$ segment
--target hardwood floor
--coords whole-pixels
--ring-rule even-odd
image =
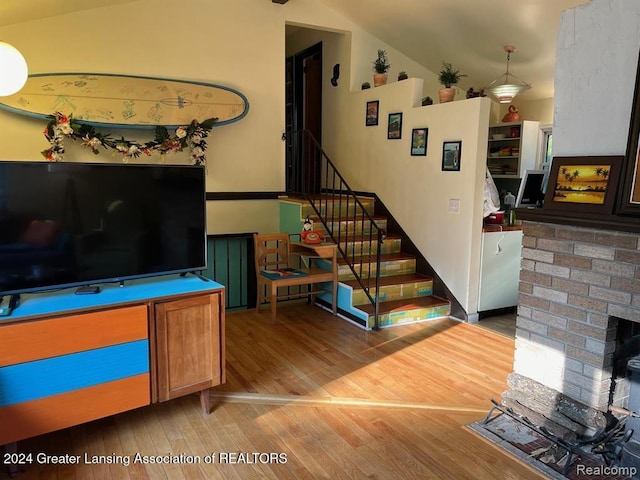
[[[528,479],[546,478],[470,431],[465,425],[484,417],[490,406],[489,398],[499,398],[512,367],[514,340],[484,329],[450,320],[438,320],[368,333],[303,302],[278,307],[277,322],[272,324],[268,311],[227,313],[227,384],[212,390],[213,413],[205,418],[201,414],[197,395],[143,408],[18,443],[20,454],[79,455],[79,465],[31,464],[17,479],[40,479],[318,479]],[[177,463],[133,463],[136,454],[152,456],[176,456]],[[100,463],[86,464],[85,455],[90,459],[102,455]],[[188,459],[200,460],[199,464],[187,464]],[[123,459],[132,461],[124,467]]]
[[[476,325],[482,328],[485,328],[491,331],[507,336],[511,338],[515,338],[516,328],[516,313],[507,313],[481,319]]]

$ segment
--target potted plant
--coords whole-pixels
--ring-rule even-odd
[[[433,99],[429,96],[425,96],[427,97],[423,97],[421,101],[422,106],[432,105],[433,103]]]
[[[376,59],[373,63],[373,71],[375,72],[373,76],[374,84],[376,87],[387,83],[387,73],[391,66],[388,61],[387,54],[386,50],[378,49],[377,54],[378,55]]]
[[[361,86],[362,91],[363,90],[371,88],[371,84],[368,82],[363,82]]]
[[[407,71],[400,71],[397,78],[399,82],[400,81],[408,79],[408,74],[405,72]]]
[[[467,76],[460,73],[459,69],[454,69],[451,63],[445,62],[443,61],[441,70],[439,73],[439,82],[445,87],[439,90],[440,103],[449,102],[453,100],[455,95],[455,90],[454,86],[459,82],[460,78]]]

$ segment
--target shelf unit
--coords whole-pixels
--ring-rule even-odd
[[[535,168],[538,152],[540,130],[538,121],[522,121],[492,125],[489,128],[487,155],[487,165],[493,178],[509,178],[514,179],[521,178],[526,170]],[[494,135],[503,135],[505,138],[495,138]]]

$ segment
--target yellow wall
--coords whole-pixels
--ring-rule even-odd
[[[554,112],[554,105],[553,98],[548,98],[536,100],[524,101],[516,97],[511,104],[505,104],[500,105],[494,102],[493,105],[491,123],[500,123],[502,119],[507,112],[510,105],[512,105],[517,108],[521,120],[537,121],[542,125],[549,125],[553,124]]]
[[[3,28],[0,36],[17,47],[27,59],[31,73],[58,72],[98,72],[165,77],[214,83],[231,87],[246,95],[250,104],[249,114],[239,122],[214,129],[208,141],[207,191],[282,191],[284,187],[284,145],[280,138],[284,128],[284,8],[266,1],[243,0],[188,1],[178,3],[166,0],[141,0],[136,2],[90,10]],[[46,122],[0,111],[0,159],[44,160],[40,152],[49,146],[41,132]],[[219,214],[225,207],[209,202],[209,233],[227,233],[237,231],[272,230],[278,227],[276,201],[243,202],[228,223]],[[69,146],[66,161],[119,161],[104,153],[97,157],[79,147]],[[132,138],[152,139],[152,131],[128,130],[116,133]],[[184,154],[167,158],[166,162],[185,162]]]

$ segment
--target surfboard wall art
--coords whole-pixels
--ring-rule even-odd
[[[216,127],[235,122],[247,115],[249,104],[245,96],[236,90],[219,85],[161,78],[93,73],[50,73],[30,75],[24,87],[18,93],[5,97],[0,97],[0,108],[32,117],[48,119],[56,112],[73,115],[74,120],[84,124],[107,127],[134,128],[176,127],[189,124],[194,120],[200,122],[212,118],[217,118]]]

